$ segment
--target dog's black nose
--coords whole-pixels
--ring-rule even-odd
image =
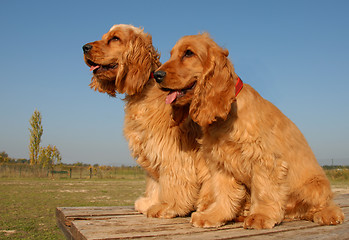
[[[165,75],[166,77],[166,72],[159,70],[161,71],[157,71],[154,73],[154,77],[157,83],[161,83],[164,79]]]
[[[89,52],[92,48],[92,45],[88,44],[85,44],[82,48],[84,53],[85,53]]]

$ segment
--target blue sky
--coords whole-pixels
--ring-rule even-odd
[[[2,1],[0,12],[0,113],[0,151],[6,151],[12,158],[29,158],[28,148],[29,140],[29,119],[36,108],[42,113],[44,133],[42,139],[42,147],[50,144],[58,146],[65,163],[82,162],[92,164],[135,165],[122,134],[124,114],[122,96],[112,98],[89,89],[91,74],[83,61],[82,47],[85,43],[97,40],[113,25],[123,23],[142,27],[153,36],[153,44],[161,53],[162,63],[169,59],[169,51],[180,37],[206,31],[222,46],[228,49],[236,71],[245,82],[250,84],[265,98],[272,102],[300,128],[321,164],[331,164],[331,158],[337,164],[349,164],[349,71],[349,1],[293,0],[202,1],[133,1],[18,1]]]

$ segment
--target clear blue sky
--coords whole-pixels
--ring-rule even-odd
[[[12,158],[28,158],[29,130],[29,119],[36,108],[42,113],[44,132],[41,145],[55,144],[61,152],[65,163],[82,162],[92,164],[135,165],[122,134],[124,113],[122,97],[112,98],[89,89],[91,74],[83,61],[82,47],[85,43],[97,40],[113,25],[123,23],[142,27],[153,36],[153,44],[162,53],[161,62],[168,60],[170,50],[180,37],[206,31],[222,46],[229,50],[231,59],[237,72],[243,80],[251,85],[265,98],[271,101],[296,123],[305,136],[321,164],[331,164],[332,157],[336,164],[349,164],[349,13],[349,1],[329,0],[325,1],[317,0],[213,1],[150,1],[18,1],[2,1],[0,11],[0,73],[0,151],[6,151]]]

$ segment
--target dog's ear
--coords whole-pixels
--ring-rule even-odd
[[[142,91],[145,84],[149,79],[151,73],[153,69],[152,65],[154,49],[152,45],[152,37],[148,34],[144,33],[135,35],[133,39],[129,43],[128,50],[125,54],[125,63],[124,65],[126,69],[124,69],[125,77],[123,84],[124,91],[129,95],[133,95]]]
[[[204,71],[201,79],[198,79],[194,94],[190,107],[190,115],[194,121],[198,123],[201,126],[207,126],[219,119],[226,119],[231,109],[232,102],[235,100],[235,89],[236,75],[232,64],[228,58],[228,50],[223,49],[218,46],[211,46],[208,50],[208,54],[206,59],[204,62]]]
[[[113,97],[117,96],[116,95],[116,89],[114,81],[107,82],[105,81],[99,81],[94,77],[92,77],[91,82],[89,85],[92,90],[98,91],[102,93],[106,93]]]

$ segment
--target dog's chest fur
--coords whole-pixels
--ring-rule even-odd
[[[125,109],[125,119],[124,134],[129,143],[130,148],[134,158],[143,157],[142,161],[146,158],[146,162],[138,162],[142,167],[152,171],[156,171],[158,175],[167,174],[176,174],[165,172],[173,169],[182,169],[183,173],[192,176],[196,175],[195,164],[196,166],[195,154],[198,150],[199,146],[195,139],[201,136],[196,136],[196,133],[199,133],[200,128],[188,118],[178,124],[171,118],[172,112],[171,106],[165,103],[166,93],[160,90],[155,86],[151,85],[149,89],[145,90],[142,96],[127,103]]]

